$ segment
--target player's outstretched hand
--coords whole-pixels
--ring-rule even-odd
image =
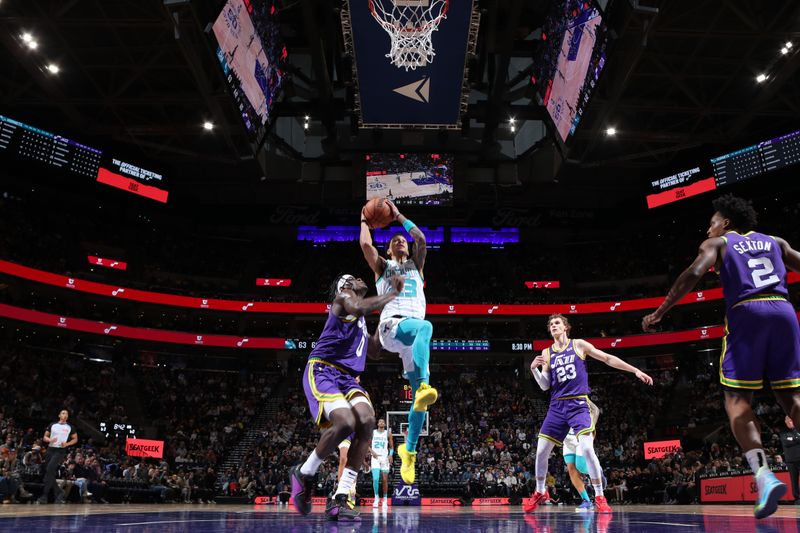
[[[540,354],[534,358],[532,362],[530,368],[532,373],[537,367],[545,365],[545,359],[543,355]]]
[[[652,313],[645,316],[642,320],[642,327],[644,332],[650,333],[655,331],[655,328],[653,326],[661,321],[661,317],[656,314],[658,313]]]
[[[399,217],[400,213],[398,208],[396,206],[392,201],[388,199],[383,199],[390,208],[392,212],[393,221],[394,220],[395,220]]]
[[[640,370],[635,371],[635,376],[644,383],[648,385],[653,385],[653,379],[649,375],[645,373]]]
[[[404,287],[404,278],[401,276],[393,276],[391,279],[391,283],[392,287],[398,294],[402,292]]]

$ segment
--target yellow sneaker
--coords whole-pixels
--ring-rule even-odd
[[[425,383],[421,383],[416,393],[413,409],[416,412],[426,412],[429,406],[436,402],[438,398],[438,390]]]
[[[407,451],[405,443],[398,446],[397,451],[398,454],[401,459],[401,466],[400,471],[403,481],[407,484],[413,484],[415,480],[415,463],[416,465],[417,452],[411,452]]]

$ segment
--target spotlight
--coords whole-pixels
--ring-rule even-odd
[[[34,50],[38,48],[38,42],[32,39],[28,41],[26,41],[26,45],[27,45],[29,49]]]
[[[617,132],[615,128],[613,127],[608,127],[605,132],[607,136],[612,136],[616,135]]]
[[[52,64],[48,64],[46,68],[49,72],[53,74],[57,74],[60,72],[60,68],[58,65],[51,63]]]
[[[21,35],[21,39],[26,43],[33,41],[33,36],[28,32],[26,32]]]
[[[205,121],[203,124],[203,128],[207,131],[209,131],[213,130],[214,126],[214,124],[213,123],[209,121]]]
[[[310,119],[310,116],[306,115],[304,118],[307,123]]]
[[[513,134],[514,133],[516,129],[514,125],[513,124],[510,126],[510,130]]]
[[[304,128],[306,131],[309,127],[309,124],[310,123],[306,122],[304,124]]]
[[[759,84],[760,83],[764,82],[767,78],[767,77],[764,73],[757,75],[756,80]]]
[[[788,49],[791,49],[793,45],[794,44],[790,41],[787,41],[784,46]]]
[[[782,47],[780,51],[782,55],[786,55],[789,51],[790,50],[786,47]]]
[[[515,122],[515,118],[511,117],[513,118],[509,118],[509,123],[514,124]]]

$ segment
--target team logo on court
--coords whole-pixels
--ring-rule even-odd
[[[203,344],[203,336],[201,335],[197,335],[195,339],[195,344],[199,344],[197,345]]]
[[[58,320],[58,324],[56,324],[60,327],[67,327],[67,318],[65,317],[59,317]]]
[[[75,279],[71,278],[68,278],[66,286],[70,288],[75,288]]]
[[[204,308],[208,308],[209,306],[209,300],[207,299],[202,299],[201,302],[201,307]]]

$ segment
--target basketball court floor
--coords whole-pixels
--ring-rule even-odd
[[[10,505],[0,508],[0,531],[31,533],[63,531],[98,531],[147,533],[152,532],[200,532],[223,531],[231,533],[257,531],[324,532],[423,532],[468,531],[500,533],[511,532],[576,533],[651,532],[655,533],[682,532],[686,533],[713,532],[735,533],[754,532],[798,533],[800,529],[800,507],[785,506],[769,519],[755,521],[750,506],[618,506],[612,515],[577,514],[572,507],[550,507],[525,516],[520,506],[500,507],[405,507],[381,511],[370,508],[363,509],[361,522],[332,522],[325,520],[322,506],[317,506],[310,516],[300,516],[291,507],[227,505],[66,505],[28,506]]]

